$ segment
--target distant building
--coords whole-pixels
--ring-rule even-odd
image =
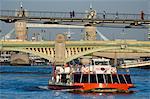
[[[10,57],[11,61],[10,64],[13,65],[17,66],[18,65],[24,65],[22,66],[26,65],[29,66],[30,65],[29,54],[25,53],[20,53],[22,52],[18,53],[12,53],[11,55],[11,59]]]
[[[9,51],[0,51],[0,64],[10,64],[10,60],[11,54],[13,52]]]
[[[49,61],[45,59],[38,56],[36,56],[32,54],[28,54],[20,52],[8,51],[0,51],[0,65],[45,65],[49,64]]]

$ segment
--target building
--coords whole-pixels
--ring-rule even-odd
[[[45,59],[38,56],[36,56],[32,54],[28,54],[20,52],[8,51],[0,51],[0,65],[16,65],[14,66],[19,65],[24,65],[22,64],[27,65],[45,65],[49,64],[49,61]]]
[[[13,52],[9,51],[0,51],[0,64],[2,65],[6,64],[10,64],[10,60],[11,54]]]

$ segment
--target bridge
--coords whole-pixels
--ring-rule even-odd
[[[74,12],[74,16],[72,16],[71,17],[70,12],[59,12],[41,11],[25,11],[23,8],[21,11],[13,10],[0,10],[0,20],[3,21],[10,23],[13,23],[19,20],[24,20],[30,22],[38,22],[44,24],[70,24],[71,21],[71,24],[82,25],[92,25],[101,26],[105,26],[105,24],[115,23],[116,24],[128,24],[133,25],[150,24],[150,14],[144,14],[143,18],[141,15],[142,14],[138,14],[120,13],[95,13],[97,12],[93,9],[90,9],[90,11],[86,13],[84,12]]]
[[[138,14],[118,13],[97,13],[94,9],[90,8],[88,12],[74,12],[74,15],[73,12],[60,12],[40,11],[28,11],[21,7],[20,10],[0,10],[0,20],[5,22],[8,23],[15,23],[16,38],[19,39],[26,40],[27,38],[27,32],[29,28],[37,27],[55,28],[53,27],[62,28],[60,27],[67,28],[85,28],[86,38],[86,40],[96,40],[96,27],[104,27],[131,28],[140,28],[138,29],[149,28],[150,26],[150,14],[140,13],[142,14]]]
[[[96,52],[100,52],[119,53],[133,53],[131,52],[138,53],[150,53],[150,42],[138,41],[126,41],[126,44],[124,44],[124,41],[63,41],[61,37],[63,37],[61,33],[60,35],[57,36],[56,41],[46,41],[40,42],[22,41],[0,41],[0,50],[14,51],[18,51],[27,53],[31,53],[35,55],[37,55],[50,61],[51,62],[56,62],[59,64],[63,64],[68,62],[74,59],[76,59],[82,56],[87,55],[92,55],[92,53]]]
[[[0,43],[0,50],[5,51],[19,51],[27,53],[31,53],[39,56],[49,60],[51,62],[53,62],[59,65],[61,65],[70,61],[78,58],[85,55],[90,55],[95,52],[101,52],[122,53],[150,53],[150,42],[148,41],[139,41],[129,40],[107,41],[100,41],[96,40],[96,27],[101,26],[121,27],[122,28],[149,28],[150,20],[150,14],[143,14],[145,15],[138,14],[134,14],[118,13],[120,14],[112,13],[96,13],[96,11],[92,9],[87,13],[76,12],[75,11],[73,17],[70,12],[60,12],[38,11],[27,11],[21,8],[21,9],[17,11],[15,10],[1,10],[0,16],[0,20],[5,22],[8,23],[15,23],[16,39],[17,40],[1,40]],[[48,28],[52,27],[62,28],[60,27],[67,28],[85,28],[85,36],[86,36],[84,41],[67,41],[65,36],[62,34],[58,34],[55,41],[44,41],[38,42],[27,41],[27,30],[32,27],[48,27]]]

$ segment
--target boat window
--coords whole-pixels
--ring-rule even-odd
[[[120,80],[120,83],[126,83],[123,77],[123,75],[118,75]]]
[[[61,77],[61,82],[63,83],[67,83],[66,74],[62,74]]]
[[[107,74],[105,75],[106,83],[112,83],[111,80],[111,75],[109,74]]]
[[[83,74],[82,79],[82,83],[88,83],[88,74]]]
[[[97,74],[98,78],[98,83],[104,83],[104,81],[103,74]]]
[[[130,75],[125,75],[126,80],[128,84],[129,84],[133,83],[131,81]]]
[[[80,83],[81,74],[74,74],[74,82],[76,83]]]
[[[95,61],[95,65],[108,65],[109,64],[108,61]]]
[[[117,76],[118,75],[113,74],[115,75],[112,75],[113,83],[119,83]]]
[[[96,75],[94,74],[90,74],[90,83],[97,83],[96,79]]]

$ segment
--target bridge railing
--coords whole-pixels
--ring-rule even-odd
[[[105,18],[106,19],[122,19],[127,20],[125,19],[131,20],[129,19],[134,20],[132,19],[137,20],[141,20],[141,14],[131,14],[123,13],[119,13],[117,16],[116,13],[106,13]],[[150,14],[145,14],[144,16],[144,20],[150,20]],[[97,18],[98,18],[102,19],[103,17],[103,13],[97,13]]]
[[[71,16],[70,13],[71,12],[58,12],[42,11],[25,11],[25,14],[26,12],[28,16],[25,17],[27,17],[38,18],[36,17],[41,18],[71,18]],[[104,17],[104,13],[98,13],[97,12],[96,17],[95,19],[108,19],[113,20],[117,19],[124,20],[141,20],[141,14],[135,14],[121,13],[115,14],[117,13],[107,13],[105,14],[105,18]],[[0,14],[1,18],[3,16],[12,17],[10,16],[17,17],[18,17],[17,14],[19,11],[15,10],[0,10]],[[89,13],[75,12],[75,16],[73,17],[72,18],[77,18],[81,19],[84,18],[88,18],[86,17],[88,14]],[[150,20],[150,14],[144,14],[144,20]]]

